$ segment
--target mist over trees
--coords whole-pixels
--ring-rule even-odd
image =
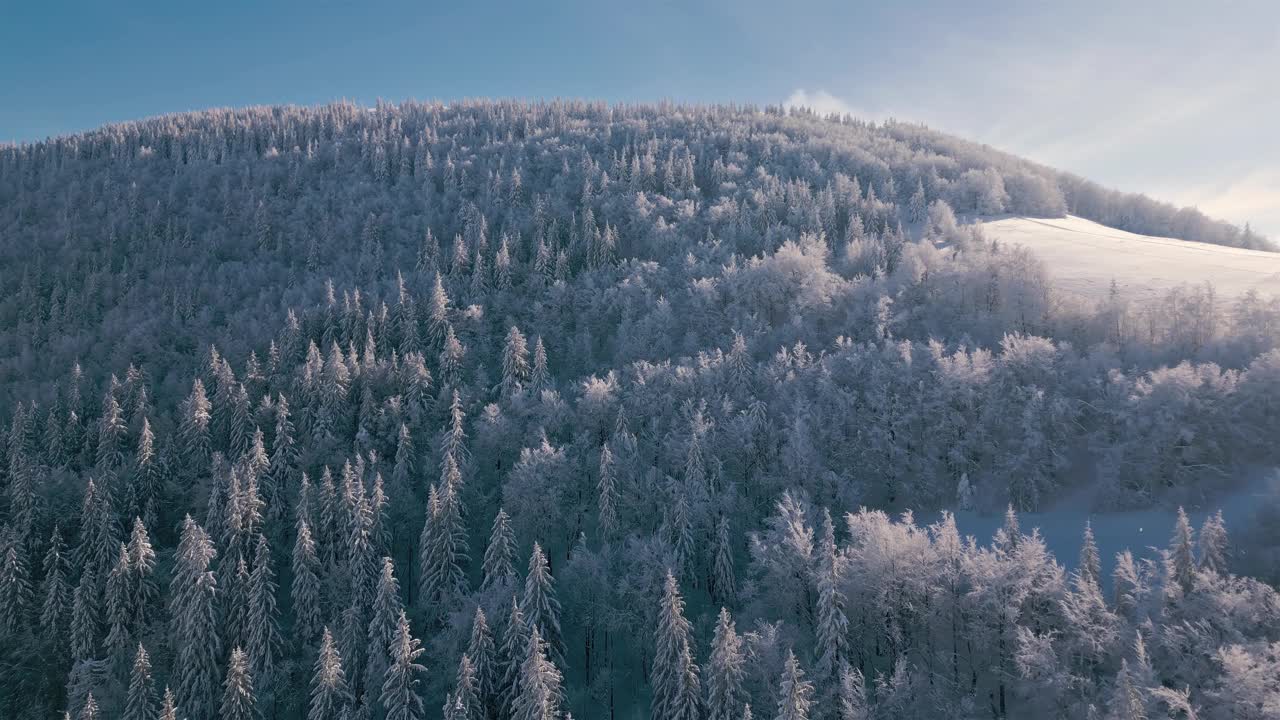
[[[1086,527],[1076,569],[1068,573],[1017,515],[1086,491],[1102,509],[1205,502],[1247,468],[1280,460],[1280,304],[1273,298],[1218,299],[1209,286],[1179,288],[1155,306],[1134,305],[1118,290],[1094,307],[1062,299],[1033,255],[986,240],[973,214],[1079,215],[1129,230],[1246,247],[1264,243],[1248,231],[1090,183],[914,125],[861,123],[765,108],[479,102],[254,109],[169,116],[0,151],[0,405],[9,420],[0,435],[0,633],[2,713],[143,718],[617,718],[1266,717],[1280,709],[1280,598],[1266,583],[1233,574],[1240,565],[1220,517],[1195,528],[1184,520],[1156,562],[1121,553],[1106,578]],[[910,512],[956,507],[1009,513],[995,539],[963,539],[950,515],[919,525]]]

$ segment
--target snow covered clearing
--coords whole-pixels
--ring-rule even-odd
[[[1114,278],[1124,295],[1133,300],[1158,299],[1170,289],[1182,284],[1211,283],[1220,298],[1228,299],[1240,296],[1254,288],[1264,297],[1280,294],[1280,254],[1130,233],[1074,216],[1054,219],[1042,219],[1014,216],[983,222],[986,237],[1004,244],[1024,246],[1042,258],[1059,291],[1089,300],[1105,297]]]

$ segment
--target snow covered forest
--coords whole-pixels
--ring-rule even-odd
[[[1087,526],[1070,573],[1017,514],[1086,495],[1097,509],[1211,504],[1246,472],[1280,464],[1280,300],[1252,293],[1224,302],[1208,284],[1176,288],[1157,303],[1131,301],[1118,288],[1096,305],[1059,295],[1032,253],[988,240],[971,219],[1002,214],[1081,217],[1133,232],[1265,250],[1270,242],[1248,230],[1090,182],[913,124],[873,124],[774,108],[469,101],[464,103],[221,110],[157,118],[0,150],[0,585],[0,717],[144,720],[537,720],[589,718],[672,720],[962,718],[1278,718],[1280,710],[1280,536],[1248,528],[1249,562],[1217,515],[1196,528],[1183,516],[1156,560],[1121,552],[1108,574]],[[995,538],[963,538],[947,509],[1006,513]],[[911,511],[943,511],[936,523],[917,523]]]

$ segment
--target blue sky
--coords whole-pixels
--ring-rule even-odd
[[[0,140],[27,141],[149,115],[217,106],[472,97],[584,97],[614,101],[799,102],[875,118],[894,117],[927,123],[1127,190],[1141,191],[1280,236],[1280,4],[1272,1],[1060,2],[763,2],[748,0],[617,2],[552,0],[540,3],[448,2],[150,2],[105,3],[8,0],[0,12]]]

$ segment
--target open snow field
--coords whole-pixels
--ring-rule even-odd
[[[1210,281],[1221,299],[1235,298],[1254,288],[1263,296],[1280,295],[1280,254],[1129,233],[1074,216],[1057,219],[1011,217],[983,222],[988,239],[998,239],[1002,244],[1023,245],[1042,259],[1060,291],[1083,298],[1098,299],[1105,297],[1113,277],[1126,296],[1135,300],[1161,297],[1171,287]]]

